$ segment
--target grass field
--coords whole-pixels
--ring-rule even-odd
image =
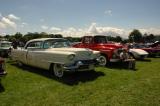
[[[47,105],[54,106],[107,106],[105,105],[114,106],[156,106],[160,105],[160,58],[151,58],[144,61],[138,61],[136,64],[136,71],[133,71],[113,66],[105,68],[101,67],[96,68],[96,70],[91,72],[80,72],[68,74],[62,79],[57,79],[51,75],[48,71],[35,68],[27,67],[22,68],[18,67],[10,61],[7,62],[7,68],[8,74],[5,78],[1,79],[0,90],[0,106],[49,106]]]

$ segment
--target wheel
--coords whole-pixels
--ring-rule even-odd
[[[60,78],[63,77],[64,73],[64,70],[62,64],[54,64],[53,67],[53,71],[55,76]]]
[[[102,66],[106,66],[108,62],[108,60],[106,56],[102,55],[100,55],[98,59],[99,59],[99,65]]]

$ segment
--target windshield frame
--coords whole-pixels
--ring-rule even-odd
[[[65,47],[71,47],[71,42],[69,40],[65,39],[50,39],[45,41],[44,40],[43,47],[44,49],[53,48],[65,48],[63,47],[67,48]],[[60,43],[61,41],[62,46],[52,46],[55,45],[57,43]],[[49,43],[53,43],[51,44],[46,44],[47,42]],[[64,46],[64,44],[65,43],[68,45]],[[58,45],[59,44],[57,44],[57,45]]]

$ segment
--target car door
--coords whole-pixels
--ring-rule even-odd
[[[42,42],[40,41],[37,41],[29,43],[26,49],[27,49],[26,60],[27,60],[27,64],[33,66],[37,66],[38,65],[37,60],[38,57],[37,56],[40,50],[41,50]]]

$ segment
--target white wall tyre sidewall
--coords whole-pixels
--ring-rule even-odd
[[[102,55],[100,55],[99,58],[99,65],[102,66],[106,66],[107,64],[107,60],[106,56]]]
[[[53,67],[53,71],[55,76],[59,78],[63,77],[64,73],[63,65],[59,64],[54,64]]]

